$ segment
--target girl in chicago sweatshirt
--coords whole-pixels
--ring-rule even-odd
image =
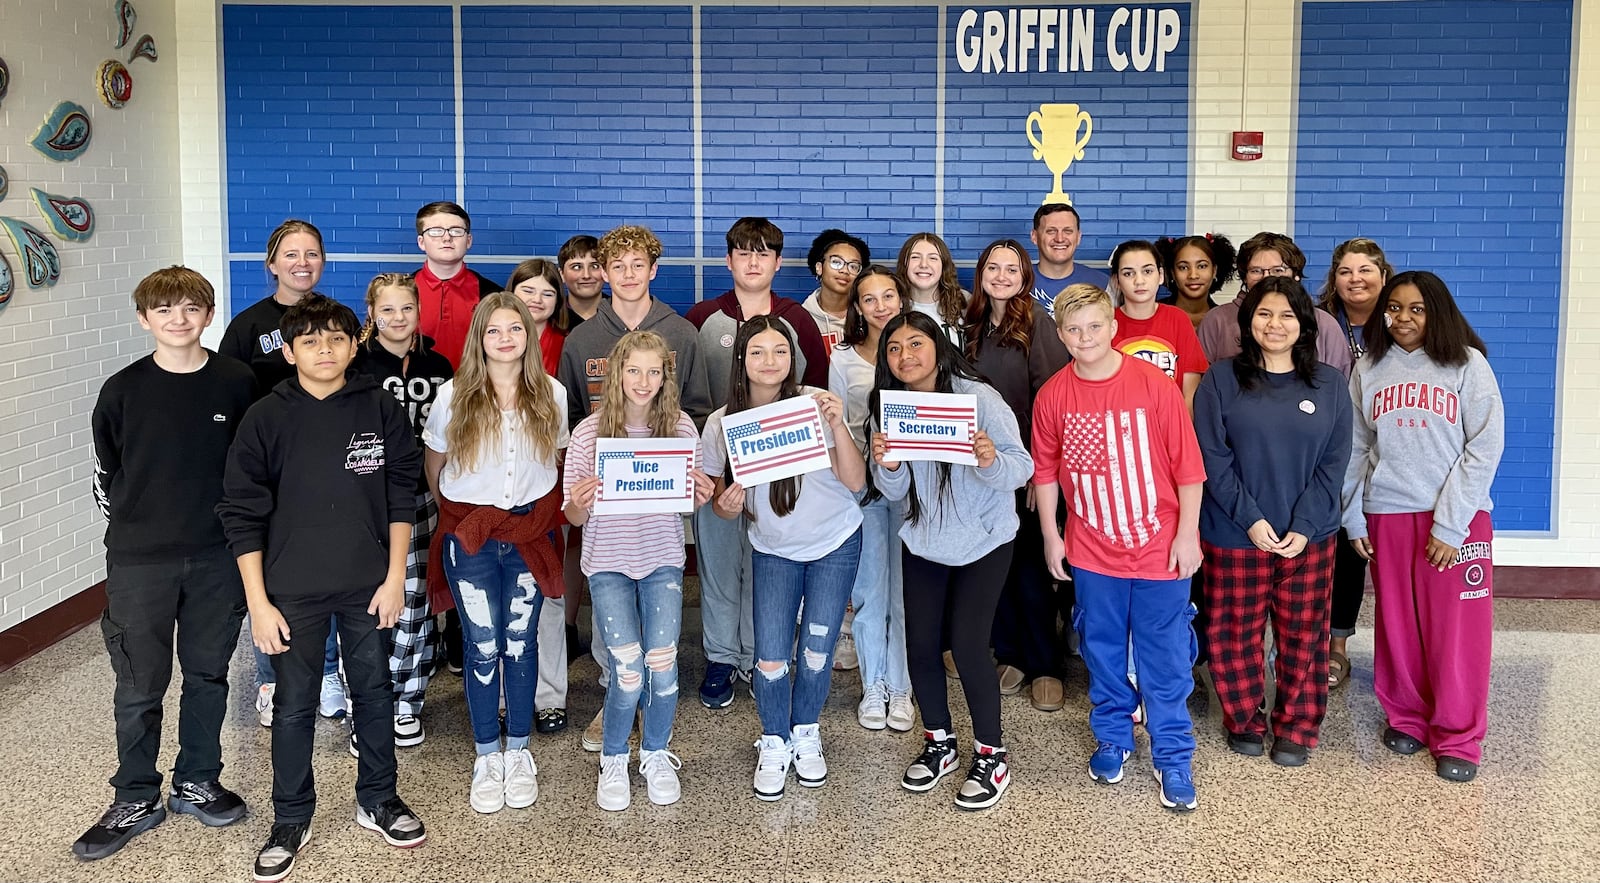
[[[1390,722],[1382,741],[1394,752],[1408,755],[1426,748],[1434,755],[1438,776],[1455,781],[1470,781],[1476,775],[1486,728],[1492,630],[1491,486],[1504,446],[1504,409],[1496,379],[1484,355],[1485,346],[1459,310],[1443,280],[1428,271],[1410,271],[1391,277],[1373,311],[1382,321],[1365,324],[1366,351],[1349,380],[1354,404],[1353,448],[1343,490],[1344,525],[1356,551],[1371,561],[1376,603],[1375,690]]]

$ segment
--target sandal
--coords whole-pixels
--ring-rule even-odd
[[[1335,652],[1330,652],[1328,663],[1328,686],[1330,690],[1337,688],[1347,681],[1351,673],[1351,663],[1343,653]]]

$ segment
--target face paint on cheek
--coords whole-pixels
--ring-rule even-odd
[[[377,331],[385,331],[388,326],[387,320],[380,318],[376,318],[374,321],[374,326]]]
[[[1387,328],[1392,327],[1393,323],[1393,315],[1386,313],[1384,316],[1385,327]]]

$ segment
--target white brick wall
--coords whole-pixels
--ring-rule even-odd
[[[62,279],[53,289],[27,289],[17,252],[6,236],[0,245],[18,278],[18,289],[0,317],[0,630],[16,624],[103,579],[103,522],[91,502],[89,416],[102,379],[148,350],[130,304],[133,285],[148,272],[180,261],[178,144],[173,122],[177,109],[177,73],[171,60],[174,18],[173,0],[139,0],[136,36],[150,32],[164,58],[155,65],[144,59],[129,66],[135,82],[134,98],[123,110],[111,110],[98,100],[94,75],[103,59],[126,59],[129,48],[116,49],[113,3],[95,0],[0,0],[0,53],[10,68],[13,83],[0,109],[0,160],[12,182],[0,212],[49,232],[32,203],[28,188],[88,199],[96,213],[95,234],[85,243],[70,243],[52,236],[62,257]],[[59,100],[72,100],[88,109],[93,127],[91,145],[77,160],[60,164],[42,157],[27,142]]]
[[[182,228],[182,252],[184,264],[204,274],[218,289],[218,315],[224,318],[233,314],[227,295],[226,220],[221,105],[220,5],[214,0],[177,0],[177,38],[171,54],[178,78],[178,99],[182,111],[177,124],[181,140]],[[204,335],[205,346],[216,347],[226,324],[219,319]]]

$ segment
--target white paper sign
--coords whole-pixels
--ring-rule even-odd
[[[824,436],[824,423],[815,400],[809,395],[801,395],[722,418],[724,437],[735,480],[747,488],[780,479],[832,467]]]
[[[694,440],[679,438],[598,438],[596,442],[596,474],[602,479],[592,508],[595,514],[688,513],[694,509],[694,485],[689,473],[696,467]]]
[[[885,459],[896,461],[938,461],[969,465],[977,465],[972,449],[976,433],[976,396],[972,394],[949,394],[891,390],[882,390],[880,394],[880,423],[888,444]]]

